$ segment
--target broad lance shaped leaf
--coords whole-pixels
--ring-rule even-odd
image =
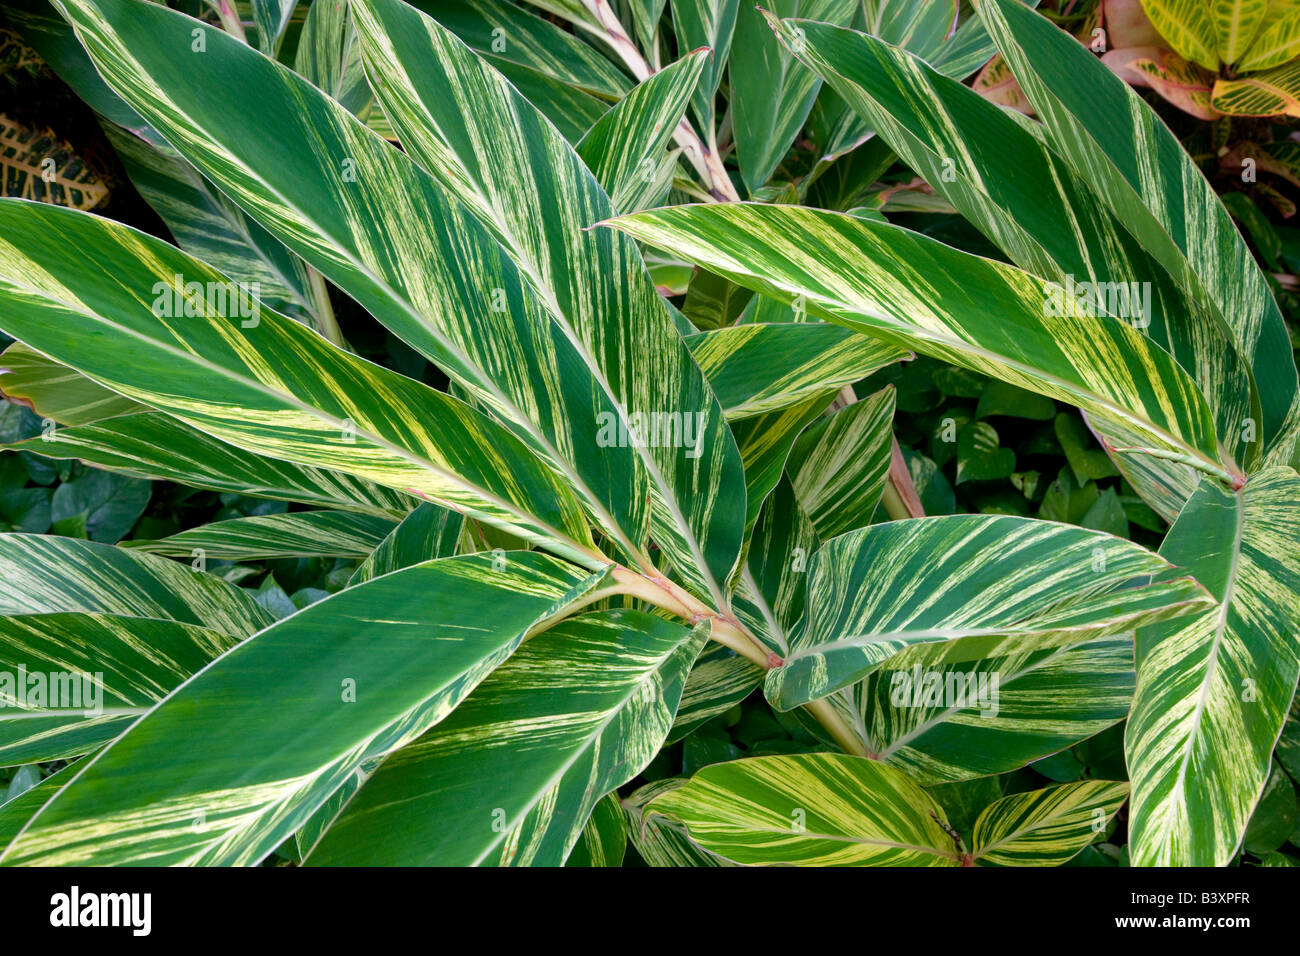
[[[1176,459],[1226,479],[1231,477],[1219,457],[1212,415],[1194,382],[1163,349],[1123,322],[1106,316],[1050,315],[1050,291],[1042,281],[1016,268],[974,256],[899,227],[796,206],[733,203],[704,206],[682,206],[621,217],[610,223],[636,237],[786,303],[801,296],[811,313],[890,342],[1076,405],[1103,419],[1120,422],[1140,436],[1152,454]]]
[[[350,802],[312,853],[312,865],[560,865],[570,852],[600,796],[635,777],[658,752],[671,725],[690,666],[707,638],[708,624],[691,629],[635,610],[591,612],[568,620],[535,637],[489,677],[450,716],[413,743],[390,755]]]
[[[971,854],[977,864],[1011,866],[1060,866],[1096,839],[1108,821],[1128,797],[1127,783],[1089,780],[1002,798],[984,810],[974,824]]]
[[[616,102],[628,93],[632,85],[625,74],[590,44],[554,23],[516,6],[492,0],[417,0],[413,5],[430,14],[477,52],[493,61],[507,61],[544,74],[564,84]]]
[[[773,24],[788,43],[801,45],[802,57],[883,136],[900,156],[1022,269],[1055,282],[1056,308],[1086,308],[1127,321],[1167,350],[1194,378],[1211,406],[1224,451],[1245,463],[1260,451],[1258,442],[1239,451],[1244,421],[1260,417],[1249,368],[1239,355],[1229,326],[1206,296],[1189,296],[1127,230],[1124,224],[1046,143],[1042,133],[1018,114],[1004,110],[967,87],[938,73],[913,55],[855,31],[799,20]]]
[[[714,126],[715,112],[715,97],[729,59],[741,0],[670,0],[673,26],[679,49],[692,50],[706,47],[714,51],[692,99],[692,108],[706,131]]]
[[[13,342],[0,355],[0,396],[30,408],[39,416],[64,424],[83,424],[147,410],[145,406],[117,394],[71,369],[56,363],[20,342]]]
[[[800,435],[793,448],[786,467],[796,499],[821,541],[869,525],[880,501],[892,459],[895,389],[891,386],[836,412],[811,426]]]
[[[153,144],[108,124],[106,134],[137,190],[163,219],[180,247],[240,283],[256,284],[258,298],[273,309],[300,319],[325,334],[324,314],[332,315],[324,287],[314,288],[310,268],[215,188],[170,148]]]
[[[749,323],[697,333],[686,337],[687,345],[721,403],[730,422],[793,405],[817,393],[851,384],[886,366],[911,357],[908,352],[866,336],[847,331],[843,327],[820,322],[793,323]]]
[[[117,391],[167,412],[229,443],[300,464],[342,471],[460,508],[595,566],[587,523],[571,493],[509,432],[462,402],[335,348],[310,330],[265,308],[213,269],[158,240],[105,219],[20,201],[0,199],[0,328]],[[65,255],[68,247],[79,250],[76,260]]]
[[[146,411],[70,428],[56,429],[43,436],[1,447],[57,459],[78,459],[101,468],[141,478],[172,481],[193,487],[307,504],[399,519],[409,512],[416,499],[403,493],[345,473],[293,464],[254,453],[222,441],[162,412]]]
[[[368,557],[395,527],[394,522],[373,516],[334,511],[311,511],[252,516],[223,520],[192,528],[159,540],[140,539],[124,542],[124,546],[131,550],[175,556],[202,554],[207,557],[238,561],[293,557]]]
[[[1238,346],[1252,368],[1264,412],[1255,437],[1266,448],[1276,440],[1285,445],[1284,462],[1300,428],[1300,387],[1284,321],[1263,274],[1220,199],[1176,137],[1145,101],[1083,46],[1040,15],[1011,0],[982,0],[978,12],[1055,144],[1058,152],[1109,206],[1135,237],[1195,296],[1207,295],[1233,330]]]
[[[870,759],[834,754],[811,754],[749,758],[705,767],[683,785],[651,799],[643,814],[664,814],[685,824],[691,840],[705,849],[737,863],[749,865],[889,866],[953,866],[959,861],[953,840],[944,828],[948,819],[937,803],[902,773]]]
[[[603,246],[604,259],[569,255],[565,243],[584,248],[600,240],[567,227],[588,225],[609,212],[607,198],[566,143],[552,143],[569,184],[552,188],[553,166],[540,160],[528,178],[510,178],[509,197],[531,203],[585,184],[585,198],[597,205],[579,221],[551,222],[534,236],[552,268],[578,271],[564,295],[524,270],[454,196],[309,83],[216,30],[205,30],[186,17],[136,0],[67,0],[67,14],[110,84],[156,125],[183,156],[276,236],[467,389],[566,479],[616,546],[639,555],[648,521],[646,463],[669,471],[683,520],[718,531],[682,564],[715,564],[714,578],[725,577],[739,550],[741,500],[728,490],[741,479],[722,417],[641,266],[635,245]],[[448,35],[441,48],[483,81],[479,91],[497,94],[491,105],[462,111],[438,79],[431,94],[464,130],[465,115],[523,119],[544,136],[557,135],[504,81]],[[631,440],[599,443],[601,426],[625,423],[631,411],[696,426],[689,442],[660,440],[655,448],[631,447]],[[414,49],[421,72],[441,76],[430,40],[442,31],[410,8],[399,8],[396,40]],[[508,164],[529,139],[502,132],[491,162]],[[251,105],[276,138],[241,136]],[[625,285],[627,294],[606,297],[591,277]],[[206,53],[190,55],[192,29],[204,30]],[[356,4],[353,9],[367,47],[368,8]],[[202,91],[219,87],[241,91],[241,96],[212,98]],[[525,188],[536,174],[548,183]],[[369,68],[372,81],[387,73]]]
[[[734,49],[728,66],[737,158],[742,177],[751,194],[769,180],[789,150],[809,114],[822,82],[817,75],[801,67],[771,34],[758,7],[753,3],[741,2],[737,17]],[[852,0],[769,0],[767,7],[779,16],[800,16],[813,20],[848,25],[858,11],[860,5]]]
[[[1200,585],[1190,578],[1135,585],[1134,581],[1170,571],[1169,563],[1138,545],[1103,533],[1052,522],[998,515],[959,515],[888,522],[843,535],[822,546],[809,567],[807,612],[782,666],[768,671],[765,694],[780,710],[789,710],[856,682],[894,658],[892,666],[903,670],[917,663],[951,663],[1016,652],[1027,652],[1128,632],[1141,625],[1205,610],[1214,602]]]
[[[252,596],[221,579],[156,556],[131,553],[112,546],[60,536],[2,534],[0,542],[0,615],[23,615],[62,612],[82,612],[174,621],[206,628],[235,637],[244,638],[270,624],[272,620]]]
[[[626,852],[627,838],[626,817],[616,792],[607,795],[598,802],[565,864],[570,867],[620,867]]]
[[[877,758],[901,770],[923,787],[1013,771],[1047,755],[1057,753],[1123,720],[1130,710],[1135,682],[1132,638],[1125,636],[1098,639],[1064,647],[939,666],[896,668],[888,663],[851,689],[853,725],[865,728],[864,745]]]
[[[781,479],[786,462],[795,442],[803,431],[823,414],[839,393],[839,387],[814,393],[795,404],[730,423],[737,441],[745,470],[747,502],[746,513],[746,532],[752,531],[766,499]]]
[[[260,632],[191,677],[92,760],[28,824],[2,857],[5,864],[168,865],[255,865],[297,829],[365,760],[406,744],[450,712],[521,643],[525,633],[584,596],[603,579],[536,552],[511,552],[502,571],[491,554],[444,559],[412,567],[340,592]],[[278,706],[267,706],[267,674],[288,680]]]
[[[647,811],[648,805],[657,797],[688,782],[686,778],[668,778],[644,785],[622,801],[627,821],[628,835],[641,858],[651,867],[686,867],[731,868],[735,864],[703,849],[691,841],[683,824],[669,816]]]
[[[725,583],[736,563],[743,531],[743,475],[738,453],[720,407],[678,333],[633,241],[620,235],[618,242],[591,227],[614,212],[608,197],[562,137],[500,76],[449,32],[399,0],[365,0],[355,5],[368,73],[409,154],[475,213],[518,265],[528,287],[546,304],[551,326],[587,370],[585,390],[605,397],[605,416],[593,432],[590,419],[574,419],[574,440],[592,459],[592,436],[598,446],[593,467],[627,470],[634,492],[649,491],[652,536],[685,580],[725,611]],[[635,544],[642,500],[603,499],[613,516],[628,508],[624,537]],[[467,124],[468,116],[498,121],[484,128]],[[621,432],[639,436],[624,450]]]
[[[1289,468],[1273,468],[1255,474],[1236,494],[1206,480],[1189,502],[1162,544],[1160,555],[1195,576],[1219,602],[1193,617],[1163,623],[1137,632],[1137,682],[1133,707],[1126,730],[1125,751],[1134,794],[1129,826],[1131,858],[1136,865],[1225,865],[1234,857],[1268,776],[1271,754],[1285,721],[1300,675],[1296,633],[1300,626],[1300,478]]]
[[[667,190],[659,188],[659,171],[664,159],[664,151],[682,117],[709,54],[708,50],[697,50],[659,71],[637,86],[593,126],[574,148],[608,195],[614,209],[631,213],[654,204]]]
[[[761,684],[764,672],[762,667],[722,645],[714,643],[707,645],[692,667],[683,690],[676,718],[665,743],[675,743],[740,702]]]
[[[462,515],[425,502],[403,519],[365,559],[349,581],[349,586],[434,558],[450,557],[456,553],[456,545],[465,523]]]
[[[93,751],[121,734],[141,715],[184,680],[238,643],[236,638],[191,624],[116,615],[64,613],[0,617],[0,767],[64,759]]]

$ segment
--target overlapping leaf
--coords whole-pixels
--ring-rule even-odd
[[[1137,641],[1137,687],[1124,745],[1133,789],[1129,850],[1136,865],[1226,865],[1237,850],[1252,812],[1268,778],[1271,753],[1281,731],[1300,676],[1300,651],[1296,637],[1300,622],[1300,564],[1295,542],[1300,539],[1300,479],[1288,468],[1258,472],[1236,494],[1208,481],[1202,484],[1164,540],[1160,555],[1194,575],[1219,602],[1195,616],[1139,631]]]
[[[1005,797],[984,810],[976,821],[972,841],[972,857],[976,863],[1009,866],[1054,866],[1063,864],[1095,839],[1128,796],[1127,783],[1089,780]]]
[[[444,717],[519,645],[526,633],[595,587],[601,578],[537,553],[511,552],[505,568],[497,571],[490,554],[444,559],[408,568],[341,592],[273,625],[228,653],[183,684],[92,760],[32,819],[2,857],[5,864],[253,864],[263,858],[307,820],[366,759],[401,746]],[[268,706],[267,674],[278,676],[282,706]]]
[[[389,757],[348,804],[309,860],[313,865],[560,865],[573,847],[600,796],[639,773],[658,751],[673,721],[688,670],[706,638],[707,625],[693,630],[636,611],[592,612],[567,620],[529,642],[479,686],[454,713],[418,740]]]
[[[857,682],[897,654],[892,666],[903,670],[917,663],[952,663],[1017,652],[1028,652],[1131,631],[1136,626],[1204,610],[1213,602],[1190,577],[1133,587],[1134,579],[1167,572],[1170,565],[1146,549],[1113,536],[1060,524],[1008,516],[963,515],[890,522],[843,535],[823,545],[809,568],[808,610],[782,666],[769,671],[765,693],[779,709],[790,709]]]

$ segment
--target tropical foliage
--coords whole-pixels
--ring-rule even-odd
[[[19,184],[0,208],[0,441],[0,863],[12,865],[1274,865],[1300,862],[1293,781],[1300,780],[1300,390],[1276,268],[1261,268],[1259,231],[1247,242],[1211,181],[1151,105],[1059,25],[1062,4],[889,0],[624,0],[163,3],[129,0],[23,0],[8,11],[23,63],[42,62],[95,116],[136,207],[64,165],[55,191]],[[1006,109],[977,81],[995,67],[1013,78],[1024,109]],[[14,162],[39,172],[47,148],[30,145]],[[1242,64],[1245,40],[1215,62]]]

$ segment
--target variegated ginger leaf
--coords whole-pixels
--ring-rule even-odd
[[[1207,481],[1199,488],[1165,538],[1160,555],[1190,573],[1211,592],[1217,603],[1192,617],[1161,623],[1137,632],[1137,685],[1124,748],[1134,792],[1129,827],[1131,857],[1135,865],[1226,865],[1236,853],[1269,774],[1271,753],[1282,729],[1300,676],[1300,561],[1295,544],[1300,538],[1300,478],[1289,468],[1273,468],[1255,474],[1241,491],[1233,492]]]
[[[808,608],[782,665],[769,671],[765,688],[768,699],[782,711],[810,702],[859,681],[888,662],[897,670],[1040,650],[1128,632],[1136,626],[1203,611],[1214,603],[1202,587],[1188,577],[1135,586],[1133,580],[1170,571],[1170,564],[1140,546],[1106,534],[1057,523],[1000,515],[961,515],[888,522],[843,535],[823,545],[811,562],[807,582]]]
[[[8,865],[125,864],[180,865],[256,864],[296,831],[366,760],[400,747],[446,716],[516,649],[527,632],[579,600],[603,579],[538,553],[512,552],[499,570],[491,555],[462,556],[425,563],[349,588],[271,626],[234,648],[163,699],[116,741],[79,767],[79,772],[30,821],[4,854]],[[267,706],[267,675],[280,675],[293,706]]]
[[[175,556],[189,556],[196,553],[215,559],[246,561],[291,557],[347,557],[364,558],[370,555],[395,527],[395,523],[376,516],[339,511],[309,511],[242,517],[213,522],[186,530],[159,540],[135,539],[124,544],[131,550]]]
[[[644,815],[663,814],[685,825],[691,841],[726,859],[745,865],[777,865],[861,866],[866,865],[952,866],[960,863],[955,844],[945,828],[947,818],[938,804],[902,773],[877,761],[835,754],[802,754],[750,758],[707,766],[684,784],[654,797],[643,810]]]
[[[75,459],[119,473],[152,480],[167,480],[198,488],[287,501],[400,519],[409,512],[417,498],[345,473],[298,465],[257,454],[220,440],[162,412],[148,411],[121,415],[95,423],[55,429],[38,437],[2,447],[55,459]],[[107,395],[115,394],[78,375],[73,394],[91,396],[84,383]],[[78,401],[75,413],[77,418],[109,406]],[[51,407],[42,398],[36,409],[56,418],[61,411],[57,404]],[[57,378],[51,377],[48,384],[57,385]]]
[[[1131,637],[1108,637],[1053,649],[1011,654],[957,664],[895,668],[889,661],[851,690],[853,725],[865,728],[864,746],[877,758],[901,770],[924,787],[1009,772],[1086,739],[1124,719],[1132,701],[1135,678]]]
[[[506,429],[450,396],[339,350],[303,326],[267,309],[219,273],[167,244],[110,221],[78,212],[4,199],[0,205],[0,328],[120,393],[157,407],[226,442],[296,463],[340,471],[449,504],[552,544],[591,566],[598,566],[585,518],[571,492]],[[109,331],[131,352],[129,361],[100,340]],[[76,245],[79,257],[72,261],[60,251],[68,243]]]
[[[1047,20],[1013,0],[983,0],[979,13],[1042,120],[1057,152],[1193,298],[1207,297],[1232,329],[1237,346],[1252,369],[1262,406],[1262,420],[1241,440],[1258,442],[1265,453],[1259,460],[1289,461],[1300,437],[1300,389],[1286,327],[1263,274],[1218,196],[1181,144],[1150,106],[1081,45]]]
[[[616,218],[611,225],[770,296],[789,302],[801,296],[810,312],[890,342],[1077,405],[1099,418],[1117,422],[1143,436],[1142,449],[1158,458],[1170,458],[1226,479],[1232,475],[1220,458],[1211,412],[1191,379],[1164,350],[1125,323],[1107,316],[1082,316],[1067,308],[1053,315],[1051,286],[1018,269],[955,250],[934,240],[894,226],[801,207],[734,203],[705,206],[681,206]]]
[[[1108,821],[1128,797],[1128,785],[1123,782],[1090,780],[1004,797],[985,809],[976,820],[972,839],[971,856],[976,864],[1011,866],[1058,866],[1068,861],[1104,831]]]
[[[458,541],[465,523],[462,515],[427,502],[422,504],[402,520],[366,558],[349,580],[349,587],[385,574],[435,558],[449,557],[455,554]]]
[[[308,860],[314,865],[559,865],[569,855],[600,796],[639,774],[659,749],[671,725],[690,666],[706,639],[708,624],[691,629],[635,610],[591,612],[565,621],[532,639],[489,677],[450,716],[413,743],[388,756],[343,811]]]
[[[94,751],[125,731],[136,719],[187,678],[238,643],[235,637],[189,623],[109,614],[64,612],[0,617],[0,700],[0,767],[65,759]],[[16,686],[6,687],[6,677]]]
[[[171,621],[206,629],[241,639],[265,627],[273,621],[251,595],[219,578],[152,555],[133,553],[107,545],[61,536],[1,534],[0,543],[0,615],[17,616],[72,612]]]
[[[680,123],[709,53],[701,49],[658,71],[631,91],[586,133],[575,149],[610,198],[613,208],[621,212],[630,212],[656,205],[667,194],[667,178],[661,172],[665,165],[665,148]],[[674,162],[668,160],[669,172]]]
[[[817,393],[851,384],[888,365],[910,357],[910,353],[863,335],[850,333],[840,326],[816,322],[797,323],[747,323],[687,335],[686,342],[731,422],[793,405]]]
[[[30,408],[39,416],[61,424],[78,425],[147,410],[146,406],[117,394],[75,371],[53,361],[20,342],[14,342],[0,354],[0,394],[12,401]]]
[[[590,227],[613,212],[608,197],[559,134],[486,63],[437,23],[397,0],[358,0],[356,11],[368,73],[408,152],[474,213],[519,265],[528,286],[547,307],[552,326],[588,375],[560,374],[561,383],[582,383],[589,404],[593,392],[600,396],[606,418],[576,415],[570,423],[572,441],[603,445],[598,454],[574,455],[609,484],[612,471],[634,498],[604,495],[600,503],[618,522],[597,515],[598,522],[635,558],[648,490],[650,530],[655,542],[689,586],[726,609],[725,583],[737,561],[743,529],[743,480],[739,457],[717,401],[690,356],[646,270],[635,243],[623,236],[616,242]],[[632,449],[616,448],[593,426],[602,422],[640,434]],[[496,119],[491,136],[465,127],[468,115]],[[681,433],[666,436],[653,422],[681,423]]]

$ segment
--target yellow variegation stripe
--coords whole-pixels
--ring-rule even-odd
[[[0,542],[0,615],[22,615],[61,612],[83,612],[174,621],[207,628],[236,637],[245,637],[270,624],[272,619],[250,595],[217,577],[151,555],[130,553],[104,544],[57,536],[2,534]]]
[[[514,651],[528,631],[579,599],[604,579],[535,552],[509,552],[503,569],[491,554],[444,559],[408,568],[342,591],[260,632],[188,679],[115,742],[95,756],[31,821],[6,851],[3,862],[12,865],[138,864],[172,865],[256,864],[290,836],[368,759],[400,747],[449,714],[496,667]],[[268,706],[268,694],[294,701],[294,706]]]
[[[1142,624],[1203,610],[1212,603],[1206,591],[1189,578],[1132,588],[1131,581],[1171,571],[1170,565],[1144,548],[1106,534],[1050,522],[1006,516],[964,515],[889,522],[839,536],[821,547],[808,572],[808,610],[782,666],[769,671],[766,683],[767,698],[784,711],[859,681],[888,660],[898,669],[1043,649],[1126,632]]]
[[[29,407],[39,416],[62,424],[77,425],[147,410],[145,406],[115,393],[71,369],[56,363],[20,342],[14,342],[0,354],[0,394],[11,400]]]
[[[978,864],[1009,866],[1057,866],[1066,862],[1097,837],[1128,796],[1128,783],[1089,780],[1002,798],[984,810],[975,822],[972,840],[972,856]]]
[[[187,530],[160,540],[132,540],[125,544],[132,550],[171,555],[187,556],[197,552],[212,558],[239,561],[292,557],[368,557],[395,526],[393,522],[378,517],[338,511],[311,511],[305,512],[250,516],[214,522]]]
[[[385,761],[338,818],[312,854],[313,865],[558,865],[567,857],[600,796],[637,775],[658,752],[671,725],[690,666],[707,637],[707,624],[692,630],[638,611],[593,612],[565,621],[533,639],[487,679],[445,721]],[[484,825],[497,814],[497,826]]]
[[[705,767],[685,784],[651,799],[644,812],[665,814],[686,825],[691,841],[729,860],[748,865],[883,866],[887,865],[950,866],[960,862],[953,841],[944,827],[947,821],[942,809],[902,772],[868,759],[831,754],[809,754],[750,758]]]
[[[1137,686],[1124,747],[1133,791],[1129,847],[1135,865],[1227,865],[1235,854],[1269,774],[1270,758],[1300,677],[1300,553],[1300,478],[1288,467],[1260,471],[1237,494],[1204,482],[1166,537],[1160,554],[1193,573],[1219,603],[1188,619],[1164,623],[1137,633]]]

